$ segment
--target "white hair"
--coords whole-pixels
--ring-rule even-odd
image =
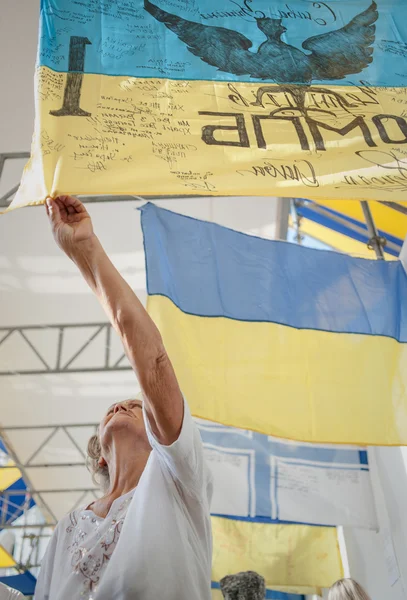
[[[371,600],[370,598],[363,588],[354,580],[349,578],[350,579],[343,579],[338,581],[330,588],[328,596],[328,600]]]

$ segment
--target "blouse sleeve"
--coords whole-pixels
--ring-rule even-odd
[[[147,434],[150,444],[158,455],[162,468],[170,472],[171,476],[179,482],[184,490],[190,495],[194,495],[198,499],[208,498],[208,494],[211,494],[212,480],[209,469],[205,461],[203,445],[197,426],[193,420],[187,403],[184,398],[184,413],[182,426],[180,434],[177,440],[169,446],[162,445],[157,439],[152,431],[147,414],[143,407],[143,411]]]
[[[34,600],[49,600],[54,563],[54,559],[57,545],[58,535],[58,527],[56,527],[51,538],[44,556],[42,560],[39,574],[35,590]]]

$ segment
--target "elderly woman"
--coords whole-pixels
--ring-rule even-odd
[[[211,479],[205,463],[201,440],[182,395],[172,366],[164,347],[159,331],[136,296],[109,260],[93,230],[91,219],[82,203],[76,198],[63,196],[54,200],[48,199],[46,206],[54,237],[58,245],[77,266],[102,305],[123,343],[127,355],[141,385],[143,401],[137,399],[117,403],[111,406],[100,423],[97,436],[90,441],[89,450],[92,464],[104,481],[103,496],[89,506],[74,511],[58,523],[42,564],[34,600],[159,600],[209,600],[211,573],[211,531],[209,509],[212,487]]]

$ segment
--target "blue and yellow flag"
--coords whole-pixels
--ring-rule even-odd
[[[26,495],[27,487],[19,469],[14,466],[14,462],[9,457],[6,448],[0,438],[0,530],[5,526],[10,524],[23,514],[24,511],[34,506],[35,503],[30,494]]]
[[[299,0],[226,0],[220,5],[218,0],[117,0],[113,3],[90,0],[42,0],[37,73],[35,77],[36,117],[31,159],[13,206],[42,202],[48,194],[233,195],[264,195],[313,198],[407,200],[407,121],[405,60],[407,55],[407,4],[402,0],[348,0],[305,3]]]
[[[147,204],[142,209],[142,223],[145,239],[149,312],[158,324],[193,413],[202,418],[275,436],[317,443],[380,445],[407,444],[407,306],[403,299],[407,297],[407,276],[400,261],[388,262],[354,258],[338,253],[305,248],[284,242],[271,241],[236,232],[218,225],[190,218]]]
[[[270,311],[276,308],[283,311],[284,300],[278,291],[283,279],[287,295],[294,292],[285,282],[289,277],[288,260],[284,268],[277,265],[277,281],[273,283],[273,248],[290,250],[289,244],[276,245],[271,242],[240,234],[225,228],[179,215],[148,204],[141,209],[147,265],[148,309],[160,328],[184,392],[195,414],[213,421],[261,431],[265,434],[276,433],[270,423],[278,422],[274,400],[280,390],[273,390],[277,371],[283,366],[272,365],[281,352],[279,346],[287,344],[282,330],[277,336],[268,333],[269,326],[295,331],[291,326],[273,324]],[[335,486],[347,514],[342,513],[331,497],[314,514],[312,486],[307,486],[308,500],[304,495],[303,477],[310,478],[310,470],[328,471],[330,466],[355,469],[363,476],[368,477],[367,457],[361,449],[345,449],[289,444],[246,431],[238,431],[200,421],[199,425],[208,460],[212,462],[215,484],[212,523],[214,540],[213,581],[218,582],[226,574],[255,569],[265,577],[268,588],[286,593],[314,593],[318,588],[328,587],[343,574],[336,528],[321,525],[336,525],[351,519],[357,526],[362,524],[355,503],[349,504],[349,492],[338,481]],[[286,419],[287,431],[278,430],[280,435],[295,437],[290,424],[292,412],[303,410],[297,421],[307,420],[308,406],[304,409],[296,397],[290,404],[287,392],[284,402],[278,408],[281,419]],[[258,326],[267,328],[263,334],[249,328]],[[285,374],[297,366],[285,364]],[[248,327],[242,339],[239,327]],[[293,262],[298,274],[301,260]],[[262,316],[255,322],[255,311],[260,311]],[[302,487],[300,497],[293,489]],[[304,398],[308,384],[304,381]],[[320,487],[329,487],[326,480]],[[291,314],[287,305],[285,315]],[[368,505],[369,491],[365,497]]]

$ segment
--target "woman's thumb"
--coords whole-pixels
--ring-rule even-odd
[[[53,225],[57,224],[60,220],[60,211],[58,206],[57,203],[52,200],[49,196],[46,200],[46,207],[47,213]]]

